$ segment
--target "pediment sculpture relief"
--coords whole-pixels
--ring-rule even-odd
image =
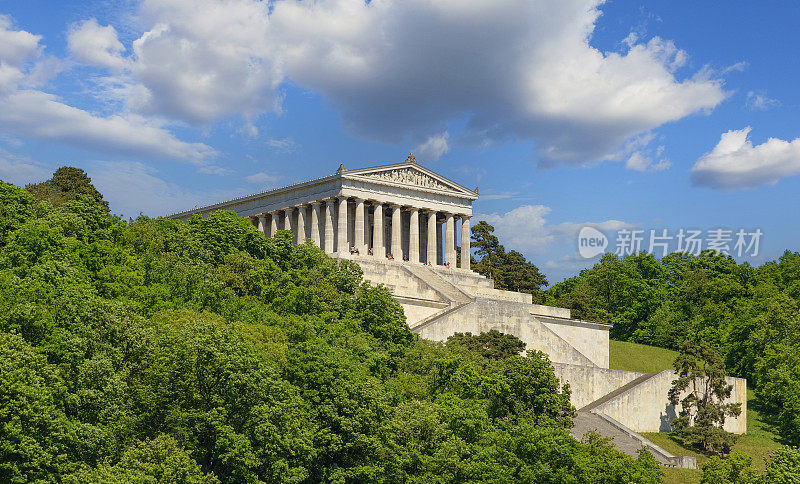
[[[374,179],[391,182],[418,186],[426,188],[430,188],[444,190],[453,190],[452,188],[440,182],[434,178],[426,174],[414,170],[406,169],[395,169],[362,175],[366,178]]]

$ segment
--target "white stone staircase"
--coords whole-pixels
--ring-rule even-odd
[[[440,276],[434,270],[423,265],[415,264],[403,264],[401,267],[424,282],[444,298],[454,304],[465,304],[470,302],[474,299],[454,284]]]
[[[410,264],[404,264],[401,267],[408,272],[422,281],[438,294],[442,299],[448,303],[448,307],[441,310],[414,324],[410,329],[413,331],[418,328],[422,328],[443,317],[459,309],[475,300],[455,285],[443,278],[433,270],[425,266]]]
[[[515,334],[528,344],[527,349],[539,349],[556,358],[563,358],[574,364],[595,366],[591,360],[530,314],[531,304],[470,295],[452,282],[444,278],[433,269],[424,265],[404,264],[402,268],[437,293],[448,306],[411,325],[410,329],[424,337],[435,340],[444,340],[455,332],[471,332],[475,334],[493,329],[509,334]]]

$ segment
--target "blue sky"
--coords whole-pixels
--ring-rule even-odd
[[[154,216],[329,174],[341,163],[353,168],[403,161],[411,150],[424,165],[468,187],[481,188],[474,212],[494,225],[505,246],[522,251],[556,283],[597,261],[578,257],[577,232],[587,223],[605,232],[613,251],[620,230],[664,230],[762,230],[758,254],[738,257],[757,265],[777,257],[786,249],[798,250],[800,174],[800,96],[796,87],[800,66],[796,25],[800,6],[792,2],[651,2],[572,0],[557,2],[526,0],[285,1],[268,3],[251,0],[0,1],[0,179],[18,184],[45,180],[56,167],[67,164],[85,168],[118,214]]]

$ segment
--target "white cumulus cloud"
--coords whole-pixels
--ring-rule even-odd
[[[165,160],[177,160],[203,165],[215,154],[213,149],[202,143],[189,143],[178,139],[167,130],[138,115],[120,114],[103,117],[65,103],[56,95],[30,87],[41,84],[56,69],[48,58],[42,58],[39,37],[14,28],[7,17],[0,17],[0,131],[15,136],[62,143],[86,150],[121,155],[132,155],[150,159]]]
[[[626,168],[637,171],[645,171],[652,163],[652,159],[642,154],[642,153],[638,151],[631,154],[631,155],[626,162]]]
[[[165,116],[195,124],[207,124],[227,116],[240,115],[250,120],[265,112],[279,111],[281,98],[278,88],[282,80],[278,58],[281,52],[277,45],[269,39],[269,3],[252,0],[143,0],[140,9],[140,22],[149,27],[132,45],[134,54],[130,74],[139,88],[130,90],[129,107],[141,113]]]
[[[12,19],[8,16],[4,15],[0,15],[0,62],[5,65],[18,66],[22,65],[25,61],[39,53],[41,49],[39,43],[41,36],[32,34],[26,31],[14,29]]]
[[[285,73],[294,81],[323,94],[337,106],[347,126],[357,135],[391,141],[410,135],[424,139],[450,121],[467,117],[469,134],[480,139],[534,139],[543,164],[586,164],[611,157],[625,140],[693,113],[713,108],[725,98],[720,82],[700,75],[679,79],[675,73],[688,56],[671,42],[656,37],[643,44],[632,39],[626,53],[602,52],[589,45],[601,2],[596,0],[567,0],[559,2],[536,0],[479,1],[381,0],[372,1],[332,0],[311,2],[278,2],[269,21],[274,40],[283,44]]]
[[[137,20],[143,34],[130,45],[129,67],[115,77],[122,86],[113,93],[124,96],[129,111],[203,125],[231,116],[241,116],[248,127],[260,114],[281,111],[282,87],[287,81],[319,93],[338,110],[349,132],[364,139],[397,142],[409,139],[429,149],[431,159],[446,151],[447,140],[442,138],[451,122],[466,127],[463,137],[482,145],[509,140],[532,140],[542,165],[565,164],[584,165],[606,160],[620,160],[619,149],[628,140],[694,113],[711,110],[726,97],[721,81],[710,77],[709,70],[680,74],[689,56],[671,41],[655,37],[645,41],[629,35],[623,52],[603,52],[590,45],[602,0],[434,0],[333,0],[264,2],[257,0],[141,0]],[[115,55],[121,51],[112,41],[103,51]]]
[[[100,26],[96,19],[92,18],[73,26],[69,31],[67,37],[68,48],[73,56],[80,61],[92,65],[111,68],[122,68],[126,62],[122,55],[126,47],[118,40],[116,29],[112,26]]]
[[[727,190],[756,188],[762,186],[774,185],[782,178],[800,173],[800,138],[789,141],[773,138],[754,146],[749,138],[751,126],[740,130],[732,130],[722,134],[719,142],[712,151],[703,155],[692,168],[691,180],[695,185]]]
[[[668,159],[663,158],[656,162],[652,158],[641,151],[634,151],[629,157],[626,162],[625,168],[636,171],[663,171],[669,169],[672,164]],[[660,146],[656,152],[659,157],[663,150],[664,146]]]
[[[154,158],[162,160],[183,160],[201,165],[215,152],[203,143],[188,143],[180,140],[164,129],[148,125],[144,120],[119,116],[97,117],[88,112],[62,103],[53,95],[44,92],[31,90],[21,90],[0,99],[0,130],[24,137],[60,142],[91,151]]]
[[[576,242],[578,233],[582,227],[591,226],[601,231],[608,231],[633,228],[634,225],[618,220],[608,220],[600,222],[589,222],[581,223],[565,222],[557,224],[548,223],[546,217],[553,209],[543,205],[523,205],[505,213],[477,214],[473,217],[475,221],[485,221],[495,227],[495,233],[509,250],[514,249],[523,252],[542,253],[557,244],[562,245]]]

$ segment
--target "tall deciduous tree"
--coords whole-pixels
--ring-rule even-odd
[[[65,166],[57,169],[52,178],[42,183],[27,185],[26,189],[34,195],[38,200],[47,200],[57,207],[69,201],[74,200],[80,195],[86,195],[92,198],[108,212],[109,208],[108,203],[104,200],[102,195],[94,186],[90,177],[81,169],[75,167]]]

